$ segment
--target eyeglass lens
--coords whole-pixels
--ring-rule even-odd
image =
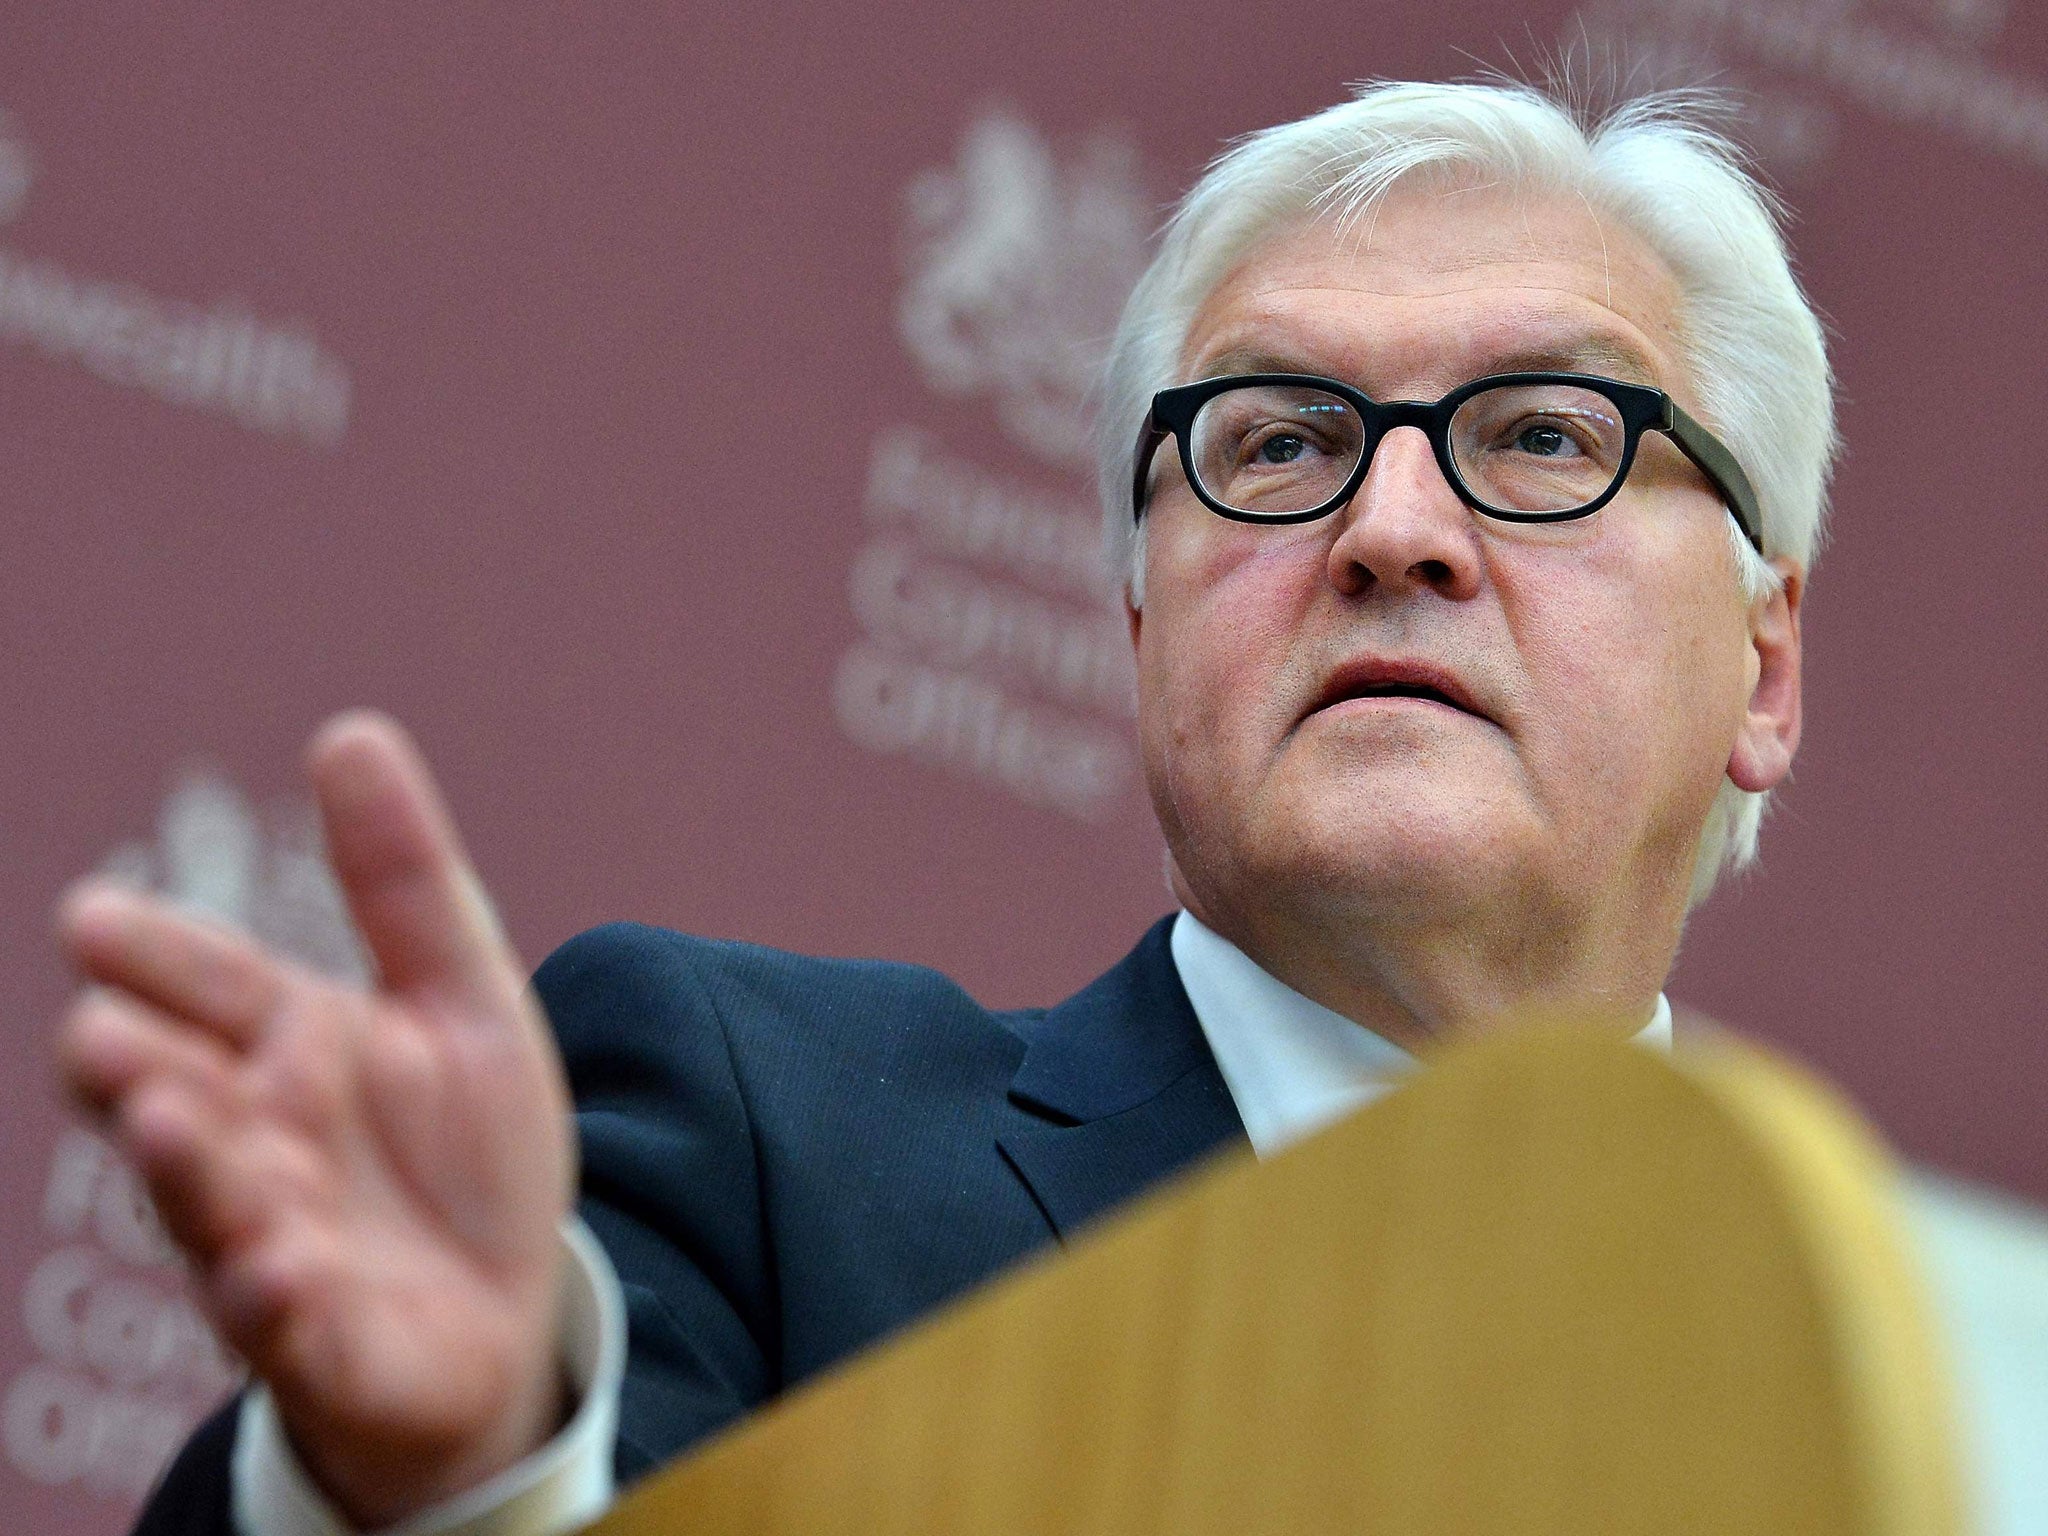
[[[1601,498],[1621,474],[1628,434],[1614,403],[1598,392],[1563,383],[1494,387],[1461,403],[1448,426],[1451,456],[1468,490],[1483,506],[1508,513],[1552,514],[1574,510]],[[1202,487],[1213,499],[1238,512],[1272,516],[1310,511],[1336,499],[1359,462],[1367,434],[1356,410],[1341,397],[1300,385],[1257,385],[1228,390],[1205,403],[1192,424],[1191,456]]]

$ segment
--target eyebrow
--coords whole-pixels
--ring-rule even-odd
[[[1485,374],[1549,371],[1594,373],[1624,381],[1661,388],[1656,370],[1638,349],[1618,337],[1591,336],[1565,346],[1538,346],[1491,357],[1484,369]],[[1254,344],[1232,346],[1203,363],[1204,378],[1240,373],[1325,373],[1324,369],[1306,362],[1302,357]]]

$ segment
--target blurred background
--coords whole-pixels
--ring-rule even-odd
[[[1914,1161],[2048,1201],[2043,919],[2048,907],[2048,523],[2038,422],[2048,410],[2048,9],[2008,0],[1555,0],[1302,9],[1219,0],[1116,9],[1073,3],[559,7],[528,3],[58,7],[0,2],[0,487],[4,487],[0,981],[16,1060],[0,1091],[0,1528],[62,1536],[120,1530],[172,1446],[232,1377],[187,1304],[132,1182],[58,1102],[48,1044],[67,991],[47,915],[68,880],[107,868],[242,922],[321,965],[359,965],[322,870],[296,759],[309,729],[336,707],[374,702],[420,734],[526,957],[621,916],[812,951],[928,962],[996,1005],[1056,1000],[1112,962],[1169,903],[1130,740],[1127,659],[1102,597],[1084,437],[1091,372],[1164,208],[1228,137],[1333,103],[1356,78],[1538,71],[1567,57],[1593,82],[1721,84],[1739,96],[1738,128],[1789,205],[1800,271],[1834,332],[1846,443],[1833,533],[1808,597],[1808,737],[1752,874],[1693,920],[1672,997],[1783,1048],[1843,1085]]]

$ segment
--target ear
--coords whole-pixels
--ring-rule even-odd
[[[1750,610],[1751,688],[1747,708],[1729,758],[1728,777],[1740,788],[1751,793],[1773,789],[1788,776],[1802,728],[1800,607],[1803,594],[1803,570],[1797,562],[1779,556],[1770,562],[1782,580],[1781,590],[1762,597]]]

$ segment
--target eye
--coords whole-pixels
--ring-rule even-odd
[[[1230,454],[1232,465],[1245,470],[1287,467],[1305,467],[1307,461],[1330,457],[1331,449],[1319,432],[1297,420],[1275,420],[1269,418],[1243,424],[1237,433]]]
[[[1563,458],[1577,455],[1581,450],[1578,440],[1562,426],[1552,420],[1532,419],[1519,424],[1511,440],[1513,447],[1521,452],[1544,458]]]
[[[1357,413],[1346,401],[1327,392],[1293,383],[1244,385],[1224,390],[1203,405],[1193,421],[1186,446],[1197,487],[1214,503],[1259,517],[1303,513],[1332,498],[1357,462],[1361,435]]]
[[[1252,456],[1259,462],[1270,464],[1283,464],[1292,463],[1308,450],[1308,445],[1302,437],[1289,433],[1275,433],[1256,445]]]

